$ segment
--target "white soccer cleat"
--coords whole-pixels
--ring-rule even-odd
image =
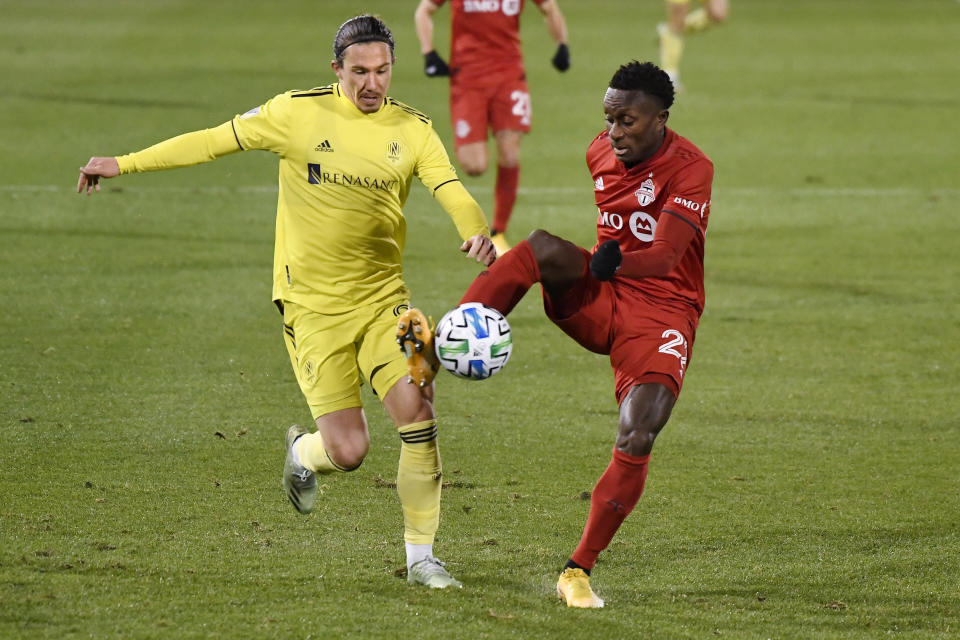
[[[427,556],[426,558],[417,562],[410,567],[407,578],[408,583],[415,584],[420,584],[431,588],[440,589],[451,587],[462,588],[462,583],[457,580],[450,575],[445,568],[445,564],[432,556]]]

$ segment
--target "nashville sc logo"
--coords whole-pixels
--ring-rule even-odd
[[[387,144],[385,157],[389,161],[395,164],[401,162],[402,146],[398,140],[392,140]]]
[[[400,180],[355,175],[333,171],[324,171],[320,163],[308,163],[308,183],[320,185],[329,184],[340,185],[348,187],[359,187],[372,190],[387,191],[396,190]]]

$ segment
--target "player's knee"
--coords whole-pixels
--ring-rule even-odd
[[[476,177],[483,175],[486,170],[486,161],[469,160],[471,161],[461,161],[460,164],[463,169],[469,176]]]
[[[540,262],[548,262],[556,259],[566,241],[542,229],[536,229],[530,233],[526,239]]]
[[[582,263],[576,259],[581,255],[579,249],[567,241],[541,229],[537,229],[530,233],[526,239],[536,257],[542,278],[549,280],[569,279],[579,277],[582,271]]]
[[[651,452],[655,439],[665,424],[666,420],[661,423],[620,424],[616,445],[617,449],[636,457],[647,455]]]
[[[556,260],[557,249],[557,245],[560,240],[559,238],[542,229],[536,229],[529,234],[526,239],[532,250],[541,268],[548,265]]]
[[[656,438],[663,428],[669,418],[670,411],[652,410],[643,414],[639,420],[630,420],[621,415],[616,447],[629,455],[638,456],[648,455],[651,451]]]
[[[486,154],[472,151],[461,151],[457,153],[457,159],[461,167],[468,175],[476,177],[481,175],[487,170],[487,161]]]
[[[662,385],[641,385],[633,388],[621,404],[621,408],[618,427],[617,448],[631,455],[638,456],[648,455],[651,451],[656,438],[668,421],[676,398],[669,389]]]
[[[369,438],[355,438],[336,442],[332,442],[327,445],[327,454],[336,465],[345,471],[351,471],[357,469],[362,463],[369,450]]]
[[[498,149],[498,154],[497,161],[499,166],[506,168],[513,168],[519,165],[520,157],[519,147],[501,146]]]

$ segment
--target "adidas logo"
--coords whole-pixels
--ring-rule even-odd
[[[325,140],[320,144],[315,147],[315,151],[326,152],[333,152],[334,150],[330,144],[329,140]]]

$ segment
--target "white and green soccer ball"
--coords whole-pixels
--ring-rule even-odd
[[[509,359],[512,351],[512,336],[509,324],[504,316],[498,311],[479,303],[465,303],[446,313],[437,326],[434,340],[436,353],[442,366],[456,376],[473,380],[480,380],[488,378],[502,369]]]

